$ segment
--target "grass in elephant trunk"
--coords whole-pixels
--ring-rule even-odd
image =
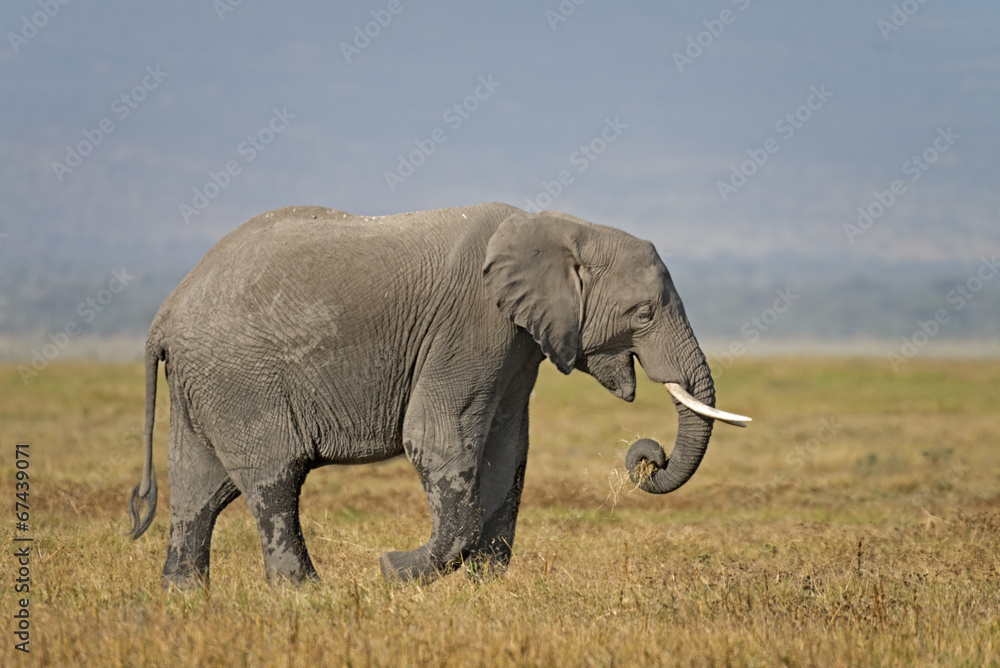
[[[142,365],[54,364],[25,386],[14,366],[0,367],[0,487],[13,495],[14,442],[31,442],[31,654],[38,665],[605,665],[609,664],[988,665],[1000,654],[1000,487],[995,453],[1000,425],[1000,361],[911,360],[897,375],[884,360],[744,359],[716,374],[720,405],[755,417],[748,430],[717,426],[703,464],[692,480],[677,492],[655,497],[636,490],[624,472],[624,451],[639,436],[673,442],[674,409],[661,386],[642,384],[634,405],[619,401],[582,373],[566,378],[545,366],[532,402],[532,445],[513,561],[506,577],[477,584],[458,573],[424,587],[383,584],[376,561],[381,551],[413,547],[426,540],[430,518],[416,474],[405,460],[351,468],[328,467],[311,473],[302,495],[304,532],[322,581],[298,589],[265,587],[257,531],[242,499],[222,514],[214,535],[211,590],[164,594],[158,586],[167,540],[166,419],[158,420],[155,453],[160,479],[160,509],[148,534],[134,543],[125,538],[125,499],[141,472]],[[10,585],[0,588],[0,611],[13,615],[18,595]],[[10,636],[0,646],[0,665],[13,665],[16,653]],[[159,414],[165,417],[168,401],[161,392]]]

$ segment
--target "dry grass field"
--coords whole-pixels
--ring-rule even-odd
[[[169,530],[166,466],[167,392],[161,392],[155,447],[161,502],[152,528],[136,543],[126,539],[126,497],[141,476],[142,365],[54,364],[25,386],[13,365],[0,367],[0,490],[3,496],[0,610],[3,621],[0,665],[107,666],[519,666],[740,665],[773,666],[973,666],[1000,665],[1000,361],[912,360],[895,374],[884,359],[744,359],[716,376],[721,407],[755,418],[746,431],[718,424],[707,455],[694,480],[675,493],[657,498],[631,489],[621,472],[626,445],[642,435],[672,442],[675,416],[665,390],[644,382],[633,405],[618,401],[583,373],[563,377],[546,363],[533,399],[532,444],[513,562],[504,578],[476,583],[460,572],[426,586],[383,584],[376,559],[386,549],[410,549],[426,540],[430,522],[417,477],[405,458],[378,465],[320,469],[309,475],[302,498],[304,532],[322,582],[298,588],[266,586],[255,527],[242,499],[223,512],[215,531],[210,591],[162,592],[159,581]],[[14,536],[32,536],[30,567],[30,656],[14,650],[13,615],[19,610]],[[30,442],[30,525],[27,534],[15,529],[15,442]]]

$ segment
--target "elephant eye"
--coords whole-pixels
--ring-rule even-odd
[[[635,308],[633,314],[636,321],[641,324],[648,324],[653,318],[654,311],[652,305],[648,304],[644,304]]]

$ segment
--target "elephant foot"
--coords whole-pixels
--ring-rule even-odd
[[[168,550],[167,557],[162,571],[161,582],[163,589],[167,590],[175,587],[184,590],[203,588],[207,589],[209,585],[209,570],[207,550],[201,550],[193,556],[181,556],[183,551],[172,546]]]
[[[271,550],[266,553],[265,573],[268,583],[274,585],[298,585],[311,581],[318,581],[319,577],[303,545],[300,549]]]
[[[182,590],[191,590],[201,588],[208,589],[209,584],[207,573],[202,574],[195,572],[184,572],[164,573],[161,577],[161,585],[164,590],[168,590],[175,588]]]
[[[411,551],[393,551],[382,554],[379,561],[380,569],[385,580],[393,582],[408,582],[413,581],[428,582],[438,577],[442,570],[431,563],[429,551],[425,545],[419,548]]]
[[[311,560],[303,548],[301,552],[297,552],[290,550],[269,552],[265,564],[265,573],[268,583],[272,585],[298,585],[308,582],[314,582],[320,579],[312,564]]]
[[[270,586],[298,586],[310,582],[319,582],[320,578],[316,572],[313,570],[306,572],[274,573],[266,572],[266,578]]]

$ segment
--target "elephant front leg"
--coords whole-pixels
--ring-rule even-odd
[[[469,577],[480,578],[504,573],[511,559],[517,518],[524,481],[528,448],[528,409],[526,401],[522,407],[515,406],[508,412],[498,413],[486,444],[480,479],[481,498],[485,519],[482,533],[471,558],[466,561]]]
[[[429,581],[458,568],[477,543],[482,531],[483,515],[479,500],[479,475],[478,471],[481,445],[464,441],[457,437],[443,441],[452,445],[441,445],[441,440],[426,446],[425,442],[408,439],[404,442],[407,454],[419,473],[427,498],[432,521],[432,533],[427,543],[412,551],[388,552],[380,557],[380,568],[385,579],[393,581]]]

